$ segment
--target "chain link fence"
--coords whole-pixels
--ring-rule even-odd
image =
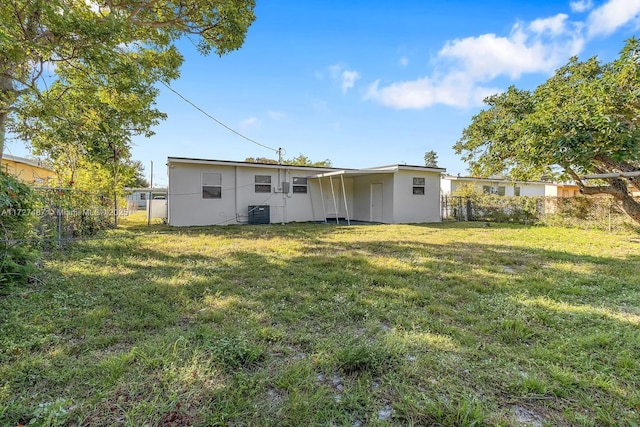
[[[117,221],[117,217],[127,213],[116,210],[113,195],[98,194],[69,188],[33,187],[31,189],[34,195],[34,202],[27,208],[5,208],[0,213],[2,217],[13,216],[29,217],[33,228],[27,239],[31,242],[39,243],[43,246],[60,245],[66,241],[81,237],[92,236],[102,229],[114,227]]]
[[[93,236],[103,229],[117,226],[118,216],[129,214],[126,210],[118,211],[118,205],[113,196],[91,193],[75,189],[65,188],[30,187],[6,175],[0,175],[0,296],[5,287],[29,279],[34,270],[34,263],[41,250],[48,250],[58,247],[71,240]],[[126,206],[122,200],[121,206]]]
[[[632,229],[638,229],[638,225],[627,216],[615,199],[609,196],[551,197],[509,197],[493,195],[477,195],[468,197],[460,196],[443,196],[441,204],[442,208],[442,217],[444,221],[483,221],[526,224],[538,224],[588,229],[599,229],[611,231],[624,231]]]

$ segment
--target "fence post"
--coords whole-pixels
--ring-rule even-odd
[[[58,246],[59,248],[62,244],[62,203],[60,202],[60,198],[61,198],[63,193],[61,188],[59,188],[58,191],[59,199],[59,203],[56,205],[58,205],[56,209],[57,225],[57,234]]]
[[[612,215],[613,203],[613,199],[610,198],[609,201],[609,207],[608,224],[608,228],[610,234],[612,230]]]
[[[58,208],[56,209],[57,219],[57,234],[58,246],[60,247],[62,244],[62,234],[61,213],[61,209],[58,205]]]
[[[116,229],[118,225],[118,207],[117,192],[114,191],[114,225]]]

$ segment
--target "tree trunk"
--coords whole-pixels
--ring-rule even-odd
[[[3,111],[0,110],[0,165],[1,167],[3,157],[3,153],[5,141],[6,129],[6,122],[8,114],[7,112]]]
[[[640,224],[640,203],[631,196],[632,195],[627,194],[622,199],[618,199],[622,204],[622,209],[636,222]]]
[[[628,189],[628,187],[624,180],[620,178],[607,179],[610,185],[606,186],[586,186],[579,180],[576,181],[580,188],[582,193],[586,195],[608,194],[615,198],[617,201],[621,202],[622,208],[627,215],[640,225],[640,202],[634,198]]]
[[[8,118],[9,106],[8,101],[14,90],[12,80],[4,73],[0,73],[0,165],[2,161],[3,154],[6,136],[6,122]],[[2,67],[3,72],[5,67]]]

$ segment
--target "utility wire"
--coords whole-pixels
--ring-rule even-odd
[[[208,113],[174,89],[170,85],[163,81],[161,81],[162,84],[186,102],[209,118],[213,120],[218,124],[246,140],[252,143],[275,152],[278,153],[279,150],[268,146],[252,139],[246,136],[235,130]]]

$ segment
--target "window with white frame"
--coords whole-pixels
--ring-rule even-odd
[[[423,177],[413,177],[413,195],[425,195],[425,178]]]
[[[222,175],[219,173],[202,173],[202,199],[221,199],[222,191]]]
[[[308,191],[308,182],[306,177],[293,177],[293,193],[307,193]]]
[[[271,193],[271,175],[255,175],[254,181],[255,185],[255,193]]]

